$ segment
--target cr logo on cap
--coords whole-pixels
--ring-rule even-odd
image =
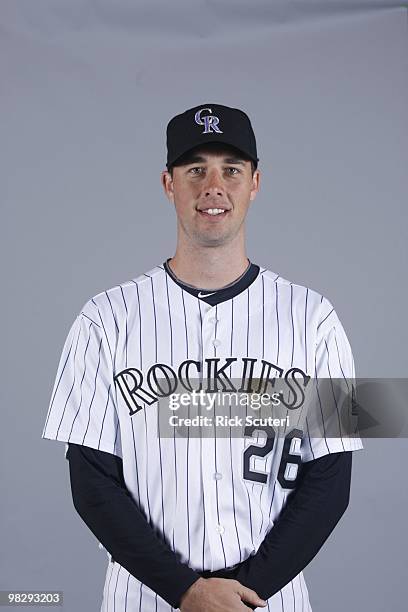
[[[211,108],[203,108],[195,113],[195,122],[199,125],[204,125],[205,127],[202,133],[210,133],[213,131],[219,133],[224,133],[218,128],[219,118],[211,114],[201,117],[201,113],[204,111],[212,112]]]

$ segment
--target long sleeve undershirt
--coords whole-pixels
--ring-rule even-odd
[[[143,511],[136,503],[128,491],[123,477],[122,460],[115,455],[80,445],[69,443],[67,454],[74,507],[85,523],[114,559],[131,574],[158,594],[172,606],[178,609],[181,596],[200,576],[231,578],[256,591],[260,597],[267,599],[277,592],[298,574],[313,559],[336,525],[347,507],[349,500],[352,458],[352,452],[334,453],[302,464],[298,485],[273,527],[267,535],[256,553],[231,570],[197,571],[182,562],[178,553],[174,552],[159,532],[147,519]]]

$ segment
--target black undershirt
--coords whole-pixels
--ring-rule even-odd
[[[352,451],[335,453],[301,464],[297,487],[256,553],[230,570],[196,571],[180,561],[180,555],[170,548],[132,497],[124,481],[122,460],[115,455],[69,442],[66,456],[69,462],[71,488],[74,506],[85,523],[110,554],[112,559],[174,607],[178,609],[181,596],[200,576],[231,578],[256,591],[261,598],[268,599],[292,580],[315,556],[329,536],[347,507],[349,499],[352,461]],[[256,279],[260,267],[250,263],[247,270],[236,282],[215,291],[195,288],[183,284],[170,270],[166,261],[163,265],[172,278],[186,290],[195,295],[207,292],[213,294],[203,300],[214,305],[239,293]]]

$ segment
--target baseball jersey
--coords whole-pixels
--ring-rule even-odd
[[[181,379],[191,385],[202,377],[215,383],[228,380],[262,379],[266,370],[278,376],[297,368],[313,378],[343,378],[347,381],[354,377],[354,363],[346,334],[331,303],[316,291],[290,282],[262,266],[253,281],[239,294],[214,305],[183,289],[166,270],[164,265],[158,265],[147,273],[96,295],[86,302],[69,330],[62,352],[42,437],[84,445],[111,453],[122,458],[126,486],[151,523],[186,564],[199,571],[233,567],[256,552],[295,490],[298,464],[332,453],[362,449],[362,442],[357,435],[342,431],[336,410],[323,404],[315,414],[307,415],[302,425],[289,429],[285,438],[270,438],[260,427],[246,428],[244,436],[212,436],[160,437],[158,429],[158,398],[165,384]],[[116,563],[110,563],[107,569],[102,609],[169,610],[171,606]],[[302,572],[268,601],[269,610],[311,610],[306,583]],[[312,424],[321,418],[325,431],[333,432],[338,425],[338,435],[311,437]],[[116,590],[108,588],[113,579]]]

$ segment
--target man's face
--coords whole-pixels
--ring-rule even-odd
[[[162,173],[162,183],[167,196],[175,205],[179,226],[179,231],[183,232],[190,242],[200,246],[220,246],[233,240],[244,227],[243,225],[250,202],[254,199],[259,188],[259,173],[258,169],[252,176],[251,163],[241,158],[236,150],[227,148],[200,147],[195,149],[185,165],[173,167],[173,178],[167,170]]]

